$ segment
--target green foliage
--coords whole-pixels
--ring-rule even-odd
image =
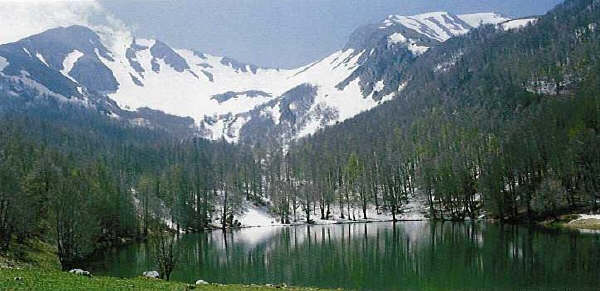
[[[371,189],[373,202],[382,197],[386,208],[394,214],[403,199],[415,192],[428,201],[431,218],[459,220],[481,216],[483,209],[489,216],[504,219],[534,218],[586,207],[597,209],[600,171],[599,147],[600,93],[600,63],[596,53],[600,50],[600,32],[597,28],[600,18],[600,7],[595,0],[568,0],[538,20],[536,24],[516,30],[502,31],[491,25],[485,26],[433,48],[403,71],[399,84],[406,80],[408,84],[395,99],[334,127],[326,129],[301,141],[297,148],[309,148],[316,156],[317,168],[324,172],[332,164],[342,165],[345,170],[341,185],[359,193],[365,189]],[[368,179],[355,179],[357,164],[365,165]],[[439,64],[448,62],[449,57],[454,63],[443,71],[431,70]],[[319,180],[314,177],[309,178],[314,184]]]
[[[98,276],[88,277],[57,271],[34,268],[28,268],[20,270],[12,269],[7,269],[0,271],[0,288],[4,290],[110,290],[198,290],[220,290],[224,291],[235,290],[280,290],[275,287],[239,285],[222,285],[218,284],[200,285],[197,286],[189,283],[173,282],[156,279],[152,279],[139,277],[127,279]],[[287,287],[286,290],[321,290],[323,289]],[[18,277],[23,280],[14,280]]]
[[[565,189],[563,185],[559,181],[548,178],[541,183],[532,200],[532,206],[533,210],[542,213],[548,213],[553,214],[558,213],[558,210],[562,209],[567,207],[567,203]]]

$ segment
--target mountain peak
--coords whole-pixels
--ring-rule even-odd
[[[446,11],[436,11],[434,12],[428,12],[419,14],[411,15],[410,16],[397,14],[392,14],[385,18],[384,23],[386,19],[387,20],[393,21],[402,18],[410,18],[421,19],[425,19],[433,17],[433,18],[438,17],[443,17],[445,14],[446,16],[450,15],[450,13]]]
[[[177,53],[170,47],[166,44],[158,40],[156,40],[150,49],[150,52],[153,57],[157,59],[163,59],[165,63],[169,65],[174,68],[178,72],[182,72],[190,68],[186,60]],[[153,63],[153,70],[157,71],[158,64],[154,58]]]
[[[76,49],[88,54],[93,54],[97,48],[102,52],[108,51],[107,50],[102,43],[98,34],[89,28],[81,25],[71,25],[73,26],[59,27],[47,30],[43,32],[26,38],[20,41],[19,42],[36,46],[44,47],[52,43],[54,47],[59,46],[66,49],[67,48],[71,50]]]
[[[419,54],[423,52],[433,45],[447,40],[452,37],[465,34],[472,29],[482,24],[498,24],[511,19],[504,17],[499,14],[491,12],[457,15],[444,11],[437,11],[408,16],[394,14],[390,15],[379,23],[362,26],[353,33],[345,49],[351,48],[357,50],[362,50],[376,45],[382,40],[388,40],[391,45],[396,45],[401,44],[406,46],[414,53]]]

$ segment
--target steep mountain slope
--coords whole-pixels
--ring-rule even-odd
[[[437,12],[408,17],[392,15],[379,24],[363,26],[354,32],[345,48],[321,60],[300,68],[288,70],[263,68],[241,63],[229,58],[213,56],[190,50],[172,48],[158,40],[132,39],[119,41],[122,45],[106,45],[99,35],[88,28],[80,26],[53,29],[17,42],[0,46],[0,75],[7,82],[26,84],[41,93],[96,106],[101,103],[103,110],[115,118],[125,118],[138,125],[161,126],[158,116],[191,117],[194,123],[185,118],[180,126],[210,139],[253,142],[267,138],[281,143],[316,132],[320,128],[345,120],[390,99],[407,85],[402,73],[417,58],[430,48],[436,46],[452,37],[464,34],[474,27],[488,23],[497,24],[509,20],[496,14],[488,13],[456,16],[445,12]],[[139,113],[153,109],[155,119],[151,120]],[[13,90],[12,95],[20,95]]]
[[[391,101],[320,132],[291,146],[288,153],[302,158],[308,156],[314,173],[334,173],[339,169],[354,166],[366,176],[363,187],[368,188],[372,180],[384,186],[374,189],[392,197],[417,193],[427,197],[431,216],[461,219],[483,213],[503,219],[521,219],[574,209],[582,205],[598,207],[600,152],[597,145],[600,140],[600,73],[600,36],[598,28],[600,21],[600,0],[568,0],[542,17],[503,22],[498,26],[483,26],[463,36],[453,38],[423,54],[404,73],[403,80],[410,80],[402,91]],[[323,177],[315,174],[312,183],[319,183]]]

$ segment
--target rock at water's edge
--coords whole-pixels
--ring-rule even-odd
[[[72,274],[80,275],[84,276],[91,277],[91,273],[87,271],[80,269],[73,269],[68,272],[70,273],[74,273]]]
[[[142,273],[143,276],[148,278],[152,278],[156,279],[160,277],[159,273],[156,271],[147,271]]]

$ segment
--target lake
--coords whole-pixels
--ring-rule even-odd
[[[253,228],[224,232],[216,231],[182,236],[178,242],[181,258],[171,280],[191,282],[201,279],[209,282],[254,284],[285,283],[289,285],[370,290],[433,290],[480,289],[515,290],[528,288],[536,290],[552,288],[556,290],[598,290],[600,286],[600,235],[482,222],[446,223],[423,222],[375,223]],[[156,270],[148,244],[140,243],[108,251],[89,267],[95,274],[125,277],[139,276],[143,271]]]

